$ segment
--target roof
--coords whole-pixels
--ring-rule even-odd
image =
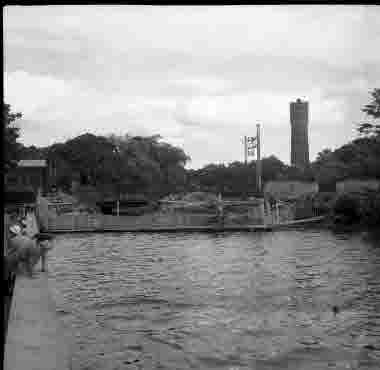
[[[46,167],[47,165],[47,164],[46,160],[20,160],[18,163],[18,167]]]

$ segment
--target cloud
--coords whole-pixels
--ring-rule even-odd
[[[150,135],[159,133],[167,140],[181,146],[192,158],[191,167],[215,161],[232,161],[241,158],[241,136],[252,134],[258,121],[262,124],[263,155],[274,154],[289,162],[290,143],[289,102],[299,97],[310,100],[310,151],[313,156],[325,147],[337,147],[355,136],[354,125],[363,118],[361,108],[369,99],[369,91],[380,84],[380,55],[375,45],[380,44],[380,8],[371,6],[284,6],[167,7],[163,6],[69,6],[22,7],[10,6],[4,8],[5,97],[15,110],[23,112],[22,140],[27,144],[43,145],[85,132]]]

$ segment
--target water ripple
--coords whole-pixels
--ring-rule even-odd
[[[269,233],[163,234],[137,234],[129,233],[64,235],[56,238],[54,247],[49,258],[49,279],[60,316],[73,338],[73,370],[123,369],[131,367],[145,369],[331,369],[349,368],[377,369],[380,358],[380,266],[380,248],[354,234],[336,234],[321,230],[300,230]]]

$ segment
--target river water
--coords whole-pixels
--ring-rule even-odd
[[[72,370],[149,369],[306,369],[380,369],[380,243],[366,240],[363,235],[343,233],[339,235],[322,229],[292,231],[208,234],[204,233],[151,234],[130,233],[61,235],[56,238],[48,260],[50,285],[59,315],[72,338]],[[339,308],[337,313],[333,313],[333,305]]]

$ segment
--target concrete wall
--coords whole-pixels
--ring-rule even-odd
[[[179,225],[184,226],[205,226],[215,221],[215,216],[200,214],[161,213],[153,213],[140,216],[119,216],[96,214],[97,215],[82,214],[76,215],[66,214],[48,218],[47,226],[47,230],[52,231],[67,231],[80,230],[84,231],[103,230],[144,228],[157,227],[171,227]]]
[[[314,182],[298,181],[270,181],[264,184],[264,196],[271,196],[277,199],[286,199],[297,198],[309,194],[313,194],[318,192],[319,188],[318,183]]]
[[[362,180],[348,179],[343,181],[337,182],[336,187],[336,192],[339,194],[364,191],[368,189],[375,190],[379,189],[380,185],[380,180],[376,179]]]
[[[80,214],[76,215],[72,214],[64,214],[54,217],[49,217],[46,226],[46,230],[51,231],[57,230],[64,231],[80,230],[87,231],[97,230],[102,228],[102,220],[101,215],[97,216],[86,214]]]
[[[119,216],[98,214],[89,214],[85,213],[77,214],[58,214],[54,212],[54,207],[49,205],[49,202],[45,198],[40,197],[38,203],[38,219],[42,227],[47,231],[67,231],[67,232],[79,230],[83,231],[106,230],[116,230],[157,227],[205,226],[212,225],[218,225],[221,221],[216,210],[207,212],[185,212],[180,209],[167,209],[152,213],[148,213],[138,216],[123,215]],[[249,206],[240,206],[240,209],[235,212],[229,207],[224,213],[224,225],[263,224],[263,214],[260,205],[251,205]]]
[[[295,210],[293,206],[289,205],[280,205],[279,208],[279,222],[286,222],[294,219],[295,217]]]

